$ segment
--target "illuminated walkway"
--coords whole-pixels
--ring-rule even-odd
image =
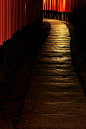
[[[50,34],[49,35],[39,52],[34,64],[32,73],[30,78],[29,87],[27,94],[25,98],[25,102],[24,106],[19,122],[17,126],[18,129],[86,129],[86,101],[81,85],[80,85],[76,74],[74,71],[72,64],[71,54],[70,47],[70,35],[67,26],[61,22],[56,20],[47,20],[50,22],[51,26]]]

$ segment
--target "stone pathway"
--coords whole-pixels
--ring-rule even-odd
[[[69,31],[66,25],[60,21],[56,20],[47,20],[51,25],[51,29],[48,37],[39,52],[34,64],[32,73],[30,79],[29,84],[29,88],[27,92],[27,94],[25,98],[25,102],[21,116],[17,126],[17,129],[86,129],[86,101],[84,93],[82,88],[79,82],[76,74],[72,65],[71,53],[70,46],[70,41],[71,39]]]

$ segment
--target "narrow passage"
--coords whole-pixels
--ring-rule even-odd
[[[76,74],[72,65],[71,53],[70,46],[70,41],[71,39],[69,31],[67,27],[63,22],[56,20],[47,20],[51,25],[51,29],[48,37],[39,52],[34,64],[33,70],[30,78],[29,87],[27,94],[25,98],[25,102],[24,106],[19,122],[17,126],[17,129],[86,129],[86,101],[83,90],[79,82]]]

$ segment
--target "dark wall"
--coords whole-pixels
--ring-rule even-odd
[[[71,14],[71,21],[70,19],[71,23],[72,23],[77,27],[78,27],[82,30],[86,28],[86,11],[84,10],[80,10],[82,9],[75,11]]]
[[[74,9],[71,15],[71,21],[73,24],[81,29],[84,29],[86,26],[86,0],[79,0],[77,1],[78,2],[74,1]]]
[[[73,23],[76,29],[79,39],[78,45],[82,52],[84,59],[86,60],[84,56],[86,53],[86,0],[79,0],[80,3],[81,1],[81,3],[78,9],[76,9],[76,5],[74,10],[71,14],[71,21],[70,19],[71,23]]]

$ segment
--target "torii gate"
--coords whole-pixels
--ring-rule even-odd
[[[43,10],[49,10],[61,12],[71,12],[71,0],[43,0]],[[73,1],[74,0],[72,0],[72,1]]]

